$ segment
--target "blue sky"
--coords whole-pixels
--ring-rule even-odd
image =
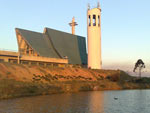
[[[133,67],[136,60],[140,58],[144,61],[147,66],[149,71],[150,65],[150,16],[150,0],[101,0],[102,16],[102,47],[103,67],[106,68],[106,67],[121,68],[121,64],[126,65],[123,67]],[[0,0],[0,49],[18,50],[15,32],[15,28],[17,27],[30,30],[39,32],[43,32],[44,27],[47,27],[71,33],[71,29],[68,24],[71,20],[74,15],[78,24],[76,28],[76,34],[82,36],[87,37],[87,24],[86,26],[87,20],[87,4],[90,3],[91,7],[96,6],[98,0]]]

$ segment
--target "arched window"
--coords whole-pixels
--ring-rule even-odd
[[[96,26],[96,15],[93,15],[93,26]]]
[[[91,16],[89,14],[88,23],[89,21],[89,26],[91,26]]]

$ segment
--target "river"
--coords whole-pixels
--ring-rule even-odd
[[[56,94],[44,96],[27,97],[14,99],[2,100],[0,102],[0,113],[150,113],[150,90],[126,90],[122,91],[102,91],[84,92],[72,93],[60,94]]]

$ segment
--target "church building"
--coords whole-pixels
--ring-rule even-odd
[[[101,10],[99,2],[96,8],[90,8],[90,6],[88,6],[87,15],[87,36],[88,52],[86,49],[86,42],[85,37],[75,35],[75,26],[78,24],[75,22],[75,18],[73,18],[71,23],[68,24],[72,27],[72,34],[56,30],[49,28],[44,28],[44,31],[40,33],[38,32],[22,29],[18,28],[14,29],[16,30],[16,34],[18,45],[18,52],[6,51],[0,51],[0,61],[25,64],[25,63],[30,64],[42,64],[46,65],[61,64],[67,64],[85,66],[92,69],[100,69],[102,68],[101,47]]]
[[[43,33],[40,33],[32,31],[16,28],[16,32],[18,44],[18,48],[20,56],[25,55],[32,56],[47,57],[49,58],[68,59],[68,63],[71,64],[76,64],[85,65],[87,64],[87,60],[86,45],[85,38],[80,36],[67,33],[52,29],[48,28],[45,28]]]

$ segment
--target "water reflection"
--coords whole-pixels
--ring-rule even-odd
[[[104,110],[104,92],[100,92],[96,91],[92,93],[91,93],[89,97],[89,101],[88,106],[89,110],[88,113],[105,113]]]
[[[29,97],[5,100],[1,100],[0,103],[0,113],[146,113],[150,112],[150,90],[132,90],[128,91],[104,91],[86,92],[62,94],[57,94],[46,96]],[[115,98],[119,98],[117,100],[113,99]]]
[[[82,93],[59,94],[47,96],[40,96],[34,97],[22,98],[6,100],[2,100],[0,103],[0,109],[0,113],[2,112],[3,113],[89,113],[93,112],[93,113],[100,109],[101,105],[103,105],[101,102],[101,94],[100,92],[96,92],[90,93],[92,92],[86,92],[87,93],[85,96],[85,92],[81,92]]]

